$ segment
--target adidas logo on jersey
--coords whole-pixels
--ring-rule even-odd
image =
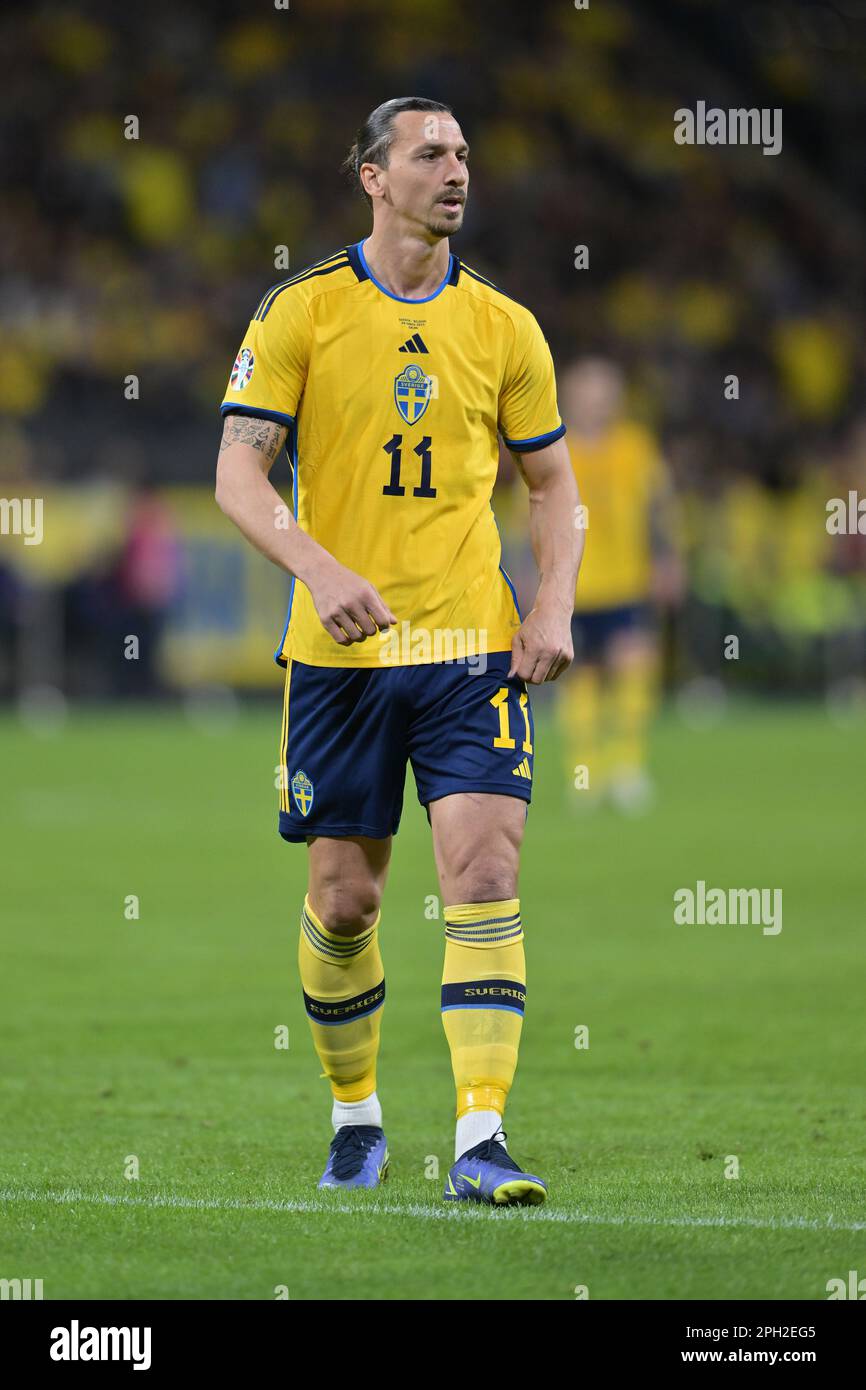
[[[427,354],[429,351],[419,333],[414,333],[398,350],[403,353],[419,353]]]
[[[527,758],[524,758],[520,764],[512,770],[512,775],[524,777],[525,778],[531,780],[531,774]]]

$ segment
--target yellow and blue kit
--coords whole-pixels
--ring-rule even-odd
[[[550,350],[533,315],[452,254],[441,286],[425,299],[399,298],[375,280],[358,242],[269,289],[256,309],[234,364],[222,410],[285,423],[293,477],[293,511],[300,527],[341,563],[371,582],[399,619],[397,627],[350,646],[339,646],[322,626],[308,588],[292,579],[287,620],[275,657],[287,670],[281,741],[280,831],[296,842],[314,834],[388,836],[399,824],[407,758],[411,759],[422,804],[455,790],[495,791],[531,799],[532,717],[524,682],[507,678],[512,641],[521,621],[512,585],[501,566],[501,545],[490,499],[498,467],[498,432],[517,454],[542,448],[562,436]]]

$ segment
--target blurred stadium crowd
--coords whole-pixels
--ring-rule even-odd
[[[259,620],[237,604],[241,543],[223,519],[164,489],[211,489],[219,427],[217,410],[242,332],[265,287],[279,278],[274,248],[286,246],[292,271],[367,233],[367,207],[343,183],[337,169],[362,117],[385,97],[415,93],[449,101],[471,142],[472,187],[464,231],[453,249],[535,311],[560,365],[591,352],[619,363],[629,380],[629,411],[658,438],[680,495],[687,597],[672,620],[671,674],[716,669],[719,633],[751,631],[739,676],[779,689],[862,674],[866,603],[866,535],[830,536],[825,527],[827,499],[866,489],[864,313],[866,137],[862,120],[866,3],[729,5],[718,0],[605,0],[580,11],[569,3],[466,5],[453,0],[318,0],[279,11],[272,5],[162,3],[125,7],[93,1],[60,8],[37,4],[2,17],[5,212],[0,229],[0,496],[44,495],[47,531],[42,548],[0,538],[0,689],[7,695],[25,680],[50,679],[71,690],[123,693],[130,679],[109,655],[115,634],[205,625],[204,640]],[[696,104],[783,109],[784,152],[768,158],[757,147],[680,146],[673,139],[675,109]],[[503,536],[512,566],[526,570],[520,511],[503,500]],[[281,577],[252,583],[250,601],[274,603],[262,625],[273,636],[281,624]],[[137,671],[138,693],[183,679],[182,665],[163,659]],[[200,592],[218,572],[210,606],[189,597],[193,567]],[[52,642],[72,657],[39,666]],[[504,458],[500,493],[513,487],[513,467]],[[138,117],[138,139],[124,138],[128,116]],[[588,267],[575,268],[577,247],[587,247]]]

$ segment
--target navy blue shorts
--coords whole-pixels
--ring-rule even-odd
[[[642,630],[649,625],[649,607],[642,602],[601,609],[575,612],[572,619],[571,631],[576,659],[591,662],[599,658],[610,640],[617,634],[624,631]]]
[[[511,795],[530,802],[533,765],[534,725],[525,681],[508,675],[511,652],[495,652],[473,660],[372,668],[329,668],[289,660],[280,754],[281,774],[279,832],[289,842],[304,842],[308,836],[385,838],[396,833],[401,819],[407,761],[411,762],[421,805],[456,792],[481,792]]]

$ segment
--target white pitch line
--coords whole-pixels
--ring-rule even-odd
[[[375,1201],[351,1205],[328,1198],[316,1201],[213,1199],[161,1194],[141,1196],[87,1193],[77,1189],[65,1189],[59,1192],[8,1188],[0,1190],[0,1202],[49,1202],[61,1205],[84,1204],[139,1208],[159,1208],[196,1211],[223,1211],[321,1214],[333,1212],[369,1216],[406,1216],[420,1219],[447,1220],[484,1219],[488,1209],[452,1204],[437,1206],[414,1203],[398,1205]],[[665,1218],[596,1215],[542,1208],[511,1207],[498,1209],[497,1219],[552,1222],[585,1225],[705,1228],[857,1232],[866,1230],[866,1221],[847,1224],[798,1218],[764,1220],[750,1217],[697,1217]]]

